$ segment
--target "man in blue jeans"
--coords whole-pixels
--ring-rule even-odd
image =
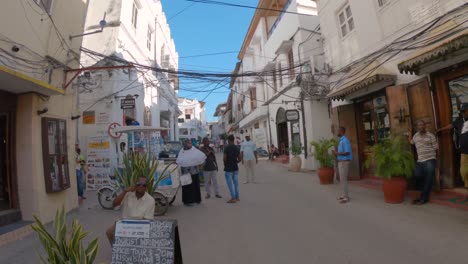
[[[240,201],[239,197],[238,182],[238,163],[241,161],[240,156],[240,151],[238,147],[234,143],[235,139],[233,135],[228,136],[228,145],[224,149],[224,156],[223,156],[225,176],[226,180],[231,195],[231,199],[227,203],[235,203]]]
[[[437,156],[438,144],[435,136],[431,133],[426,130],[426,123],[420,119],[417,123],[418,132],[414,135],[412,139],[410,137],[410,133],[408,134],[409,140],[412,145],[415,145],[418,158],[417,160],[416,167],[415,175],[414,179],[417,186],[421,191],[421,197],[413,201],[413,204],[422,205],[428,202],[432,188],[435,175],[436,160]]]

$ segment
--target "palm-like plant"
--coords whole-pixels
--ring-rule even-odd
[[[318,160],[322,168],[333,168],[336,157],[332,154],[330,153],[330,149],[336,147],[338,143],[336,139],[332,138],[330,139],[321,139],[317,141],[311,141],[310,144],[315,150],[315,151],[311,150],[312,155],[315,156],[316,160]]]
[[[382,140],[382,142],[375,145],[370,148],[372,155],[366,161],[364,165],[368,169],[373,162],[375,165],[376,171],[376,175],[386,179],[390,179],[393,177],[402,177],[409,178],[413,175],[415,167],[415,163],[413,155],[408,145],[410,145],[401,137],[389,137]]]
[[[47,257],[40,256],[40,257],[42,263],[60,264],[66,263],[75,264],[90,264],[94,263],[98,250],[98,240],[97,238],[93,240],[85,247],[82,240],[90,233],[84,232],[82,227],[77,220],[74,220],[72,224],[72,229],[68,234],[64,207],[63,209],[57,211],[54,222],[54,233],[53,235],[48,232],[44,224],[34,215],[35,223],[31,227],[38,235],[42,245],[47,254]]]
[[[137,181],[139,177],[145,177],[147,180],[147,192],[151,194],[153,193],[161,181],[169,177],[177,168],[169,169],[175,163],[171,163],[165,166],[160,174],[155,178],[156,173],[161,164],[156,158],[148,154],[132,153],[124,156],[123,161],[124,167],[121,172],[116,169],[115,172],[117,183],[121,189],[125,189],[129,187],[134,185]]]
[[[292,155],[297,156],[301,154],[302,154],[302,149],[303,149],[301,145],[302,144],[294,143],[293,143],[291,147],[290,149],[289,147],[289,151]]]

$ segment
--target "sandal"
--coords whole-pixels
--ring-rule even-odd
[[[344,198],[340,200],[340,203],[343,204],[349,202],[349,198]]]
[[[343,196],[339,196],[341,197],[338,198],[336,199],[340,201],[347,198]]]
[[[227,201],[227,203],[236,203],[236,200],[234,199],[230,199],[232,200]]]

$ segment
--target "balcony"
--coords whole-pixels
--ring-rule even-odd
[[[263,119],[266,119],[267,117],[268,112],[267,111],[267,107],[263,105],[259,105],[256,109],[253,110],[239,122],[239,127],[242,128],[249,126]]]

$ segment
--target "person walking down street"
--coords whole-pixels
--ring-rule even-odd
[[[238,163],[241,161],[239,148],[234,143],[235,139],[233,135],[228,136],[228,144],[225,148],[223,157],[224,165],[225,176],[228,187],[230,192],[231,198],[227,203],[235,203],[240,201],[239,195],[238,178]]]
[[[77,186],[78,196],[82,199],[86,199],[86,197],[84,197],[84,169],[85,162],[84,158],[81,154],[81,152],[80,148],[76,148],[76,168]]]
[[[258,164],[258,158],[256,150],[256,143],[252,142],[249,135],[246,135],[246,141],[241,144],[241,160],[243,165],[244,165],[246,173],[246,178],[244,182],[242,183],[246,184],[251,183],[256,183],[255,176],[255,165]]]
[[[438,144],[435,136],[426,130],[426,123],[420,119],[417,123],[418,132],[411,138],[411,133],[408,134],[410,143],[415,146],[418,158],[417,160],[414,180],[417,188],[421,191],[420,198],[413,201],[413,204],[422,205],[429,202],[430,195],[434,181],[436,165],[436,161],[438,148]]]
[[[147,193],[147,180],[144,176],[140,176],[135,184],[136,185],[131,186],[126,189],[118,196],[113,200],[113,207],[116,207],[122,205],[123,208],[122,213],[122,219],[145,219],[150,220],[154,219],[155,201],[151,195]],[[112,247],[115,239],[115,223],[111,227],[107,229],[106,234]]]
[[[340,203],[346,203],[350,200],[349,196],[348,183],[349,170],[352,159],[352,150],[351,145],[349,140],[346,136],[346,127],[339,127],[337,135],[340,138],[337,150],[332,150],[333,154],[337,157],[338,164],[338,168],[342,190],[343,191],[342,195],[338,199]]]
[[[220,139],[219,146],[220,152],[224,153],[224,139]]]
[[[192,183],[184,186],[182,186],[182,200],[185,206],[192,206],[195,204],[200,204],[201,202],[200,180],[199,175],[199,166],[203,164],[206,159],[206,155],[202,152],[196,148],[192,146],[192,141],[188,138],[184,143],[184,147],[179,153],[176,163],[181,169],[181,174],[187,174],[187,173],[191,175]]]
[[[205,153],[206,157],[205,163],[203,169],[203,174],[205,182],[206,196],[205,198],[208,199],[211,197],[211,186],[213,186],[216,199],[217,198],[222,198],[219,193],[219,188],[217,178],[218,166],[217,162],[213,148],[209,146],[209,142],[208,138],[203,138],[203,147],[200,149]]]

